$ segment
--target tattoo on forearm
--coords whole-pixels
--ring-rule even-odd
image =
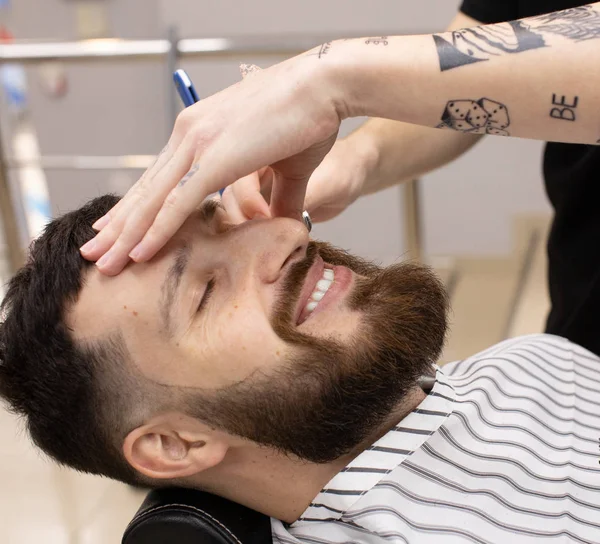
[[[576,109],[580,98],[576,95],[570,102],[564,95],[559,99],[557,95],[553,93],[552,98],[552,104],[554,107],[550,111],[550,117],[555,119],[571,121],[576,121]]]
[[[333,42],[329,41],[321,45],[318,52],[318,57],[319,59],[326,55],[330,51],[332,43]]]
[[[583,41],[600,37],[600,13],[590,6],[582,6],[512,22],[468,28],[441,35],[437,34],[433,35],[442,71],[488,60],[496,56],[518,53],[549,46],[543,35],[544,33],[558,35],[577,42]]]
[[[189,171],[180,181],[178,184],[179,187],[183,187],[192,176],[197,172],[199,168],[199,164],[195,164]]]
[[[538,31],[561,35],[574,41],[583,41],[600,37],[600,13],[590,6],[580,6],[561,11],[538,16],[531,18],[532,26]]]
[[[386,46],[389,44],[388,37],[389,36],[381,36],[373,38],[374,37],[372,37],[365,40],[365,44],[369,45],[369,44]]]
[[[519,21],[506,23],[463,29],[451,33],[451,42],[439,35],[433,35],[434,40],[437,48],[441,70],[445,71],[469,64],[486,61],[493,57],[508,53],[516,53],[546,46],[544,39],[530,30],[528,26]]]
[[[328,54],[332,46],[333,41],[329,41],[322,44],[316,48],[314,48],[305,53],[306,56],[317,56],[320,60],[324,56]]]
[[[484,134],[508,136],[511,134],[506,130],[510,123],[510,119],[506,106],[498,102],[486,98],[482,98],[476,101],[468,99],[452,100],[447,103],[442,116],[441,122],[436,128],[449,129],[471,134]]]

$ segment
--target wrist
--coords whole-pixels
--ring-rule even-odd
[[[433,47],[426,47],[429,43],[429,36],[383,36],[372,38],[361,38],[331,42],[325,56],[321,56],[319,61],[327,65],[329,81],[332,89],[337,90],[336,105],[340,119],[363,116],[399,120],[411,123],[424,124],[414,106],[423,97],[424,89],[428,92],[432,77],[438,65]],[[435,126],[435,118],[430,126]]]
[[[349,79],[346,74],[348,69],[346,57],[347,53],[345,46],[346,40],[337,40],[324,43],[299,56],[310,66],[309,72],[305,79],[308,86],[308,92],[314,96],[318,96],[334,109],[339,122],[353,116],[347,107],[351,100],[352,91],[348,84]],[[342,140],[338,140],[337,145],[341,144]]]
[[[383,116],[378,111],[377,102],[385,101],[384,88],[378,81],[386,70],[389,46],[383,45],[391,43],[389,38],[379,46],[370,46],[368,37],[348,40],[338,40],[330,43],[328,47],[326,57],[319,57],[328,72],[328,79],[331,88],[335,90],[334,101],[340,119],[364,116],[370,117]],[[398,38],[390,38],[396,41]]]
[[[302,55],[306,60],[310,59],[311,71],[306,80],[312,94],[326,99],[333,107],[339,120],[359,116],[386,117],[377,113],[381,108],[380,102],[386,102],[389,97],[382,96],[387,85],[382,85],[381,79],[389,79],[391,70],[397,71],[397,56],[387,51],[393,40],[396,54],[399,37],[379,37],[383,39],[377,42],[379,46],[371,46],[371,38],[363,38],[326,42]]]

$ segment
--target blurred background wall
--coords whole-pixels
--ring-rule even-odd
[[[103,37],[132,38],[163,38],[173,26],[182,38],[270,34],[275,36],[320,34],[329,36],[425,33],[443,29],[457,13],[459,0],[422,0],[418,2],[399,2],[395,0],[372,0],[364,2],[305,0],[301,2],[218,0],[17,0],[0,15],[18,40],[70,40],[85,36],[86,13],[102,14]],[[43,67],[27,67],[29,107],[42,155],[93,155],[154,154],[163,146],[172,128],[167,106],[167,87],[172,83],[163,63],[152,60],[64,64],[69,87],[64,98],[51,97],[43,90]],[[548,212],[540,174],[541,143],[490,137],[457,162],[425,177],[422,186],[422,215],[424,230],[424,246],[428,255],[506,255],[512,250],[511,225],[514,214]],[[367,256],[388,263],[403,255],[402,194],[398,187],[362,200],[340,218],[316,229],[316,235]],[[67,211],[93,196],[109,191],[124,192],[142,172],[54,171],[46,172],[53,214]],[[238,60],[184,60],[181,64],[189,71],[201,95],[206,96],[239,80]],[[266,67],[277,58],[240,58]],[[359,124],[360,119],[345,122],[342,134]]]

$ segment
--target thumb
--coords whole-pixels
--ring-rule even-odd
[[[275,175],[271,198],[271,210],[274,216],[283,216],[301,220],[308,182],[313,173],[333,146],[337,136],[337,131],[321,142],[317,143],[298,154],[278,162],[272,166]]]
[[[271,193],[270,209],[273,217],[287,217],[299,220],[302,220],[302,213],[304,209],[304,200],[308,181],[308,177],[297,178],[293,179],[286,179],[280,172],[274,171],[273,176],[273,181]]]

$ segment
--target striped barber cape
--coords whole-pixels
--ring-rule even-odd
[[[436,384],[425,400],[393,429],[357,457],[327,484],[299,519],[290,526],[272,518],[273,541],[283,543],[431,543],[441,544],[476,543],[529,544],[574,542],[600,544],[600,358],[562,338],[546,335],[534,335],[508,340],[470,358],[437,369]]]

